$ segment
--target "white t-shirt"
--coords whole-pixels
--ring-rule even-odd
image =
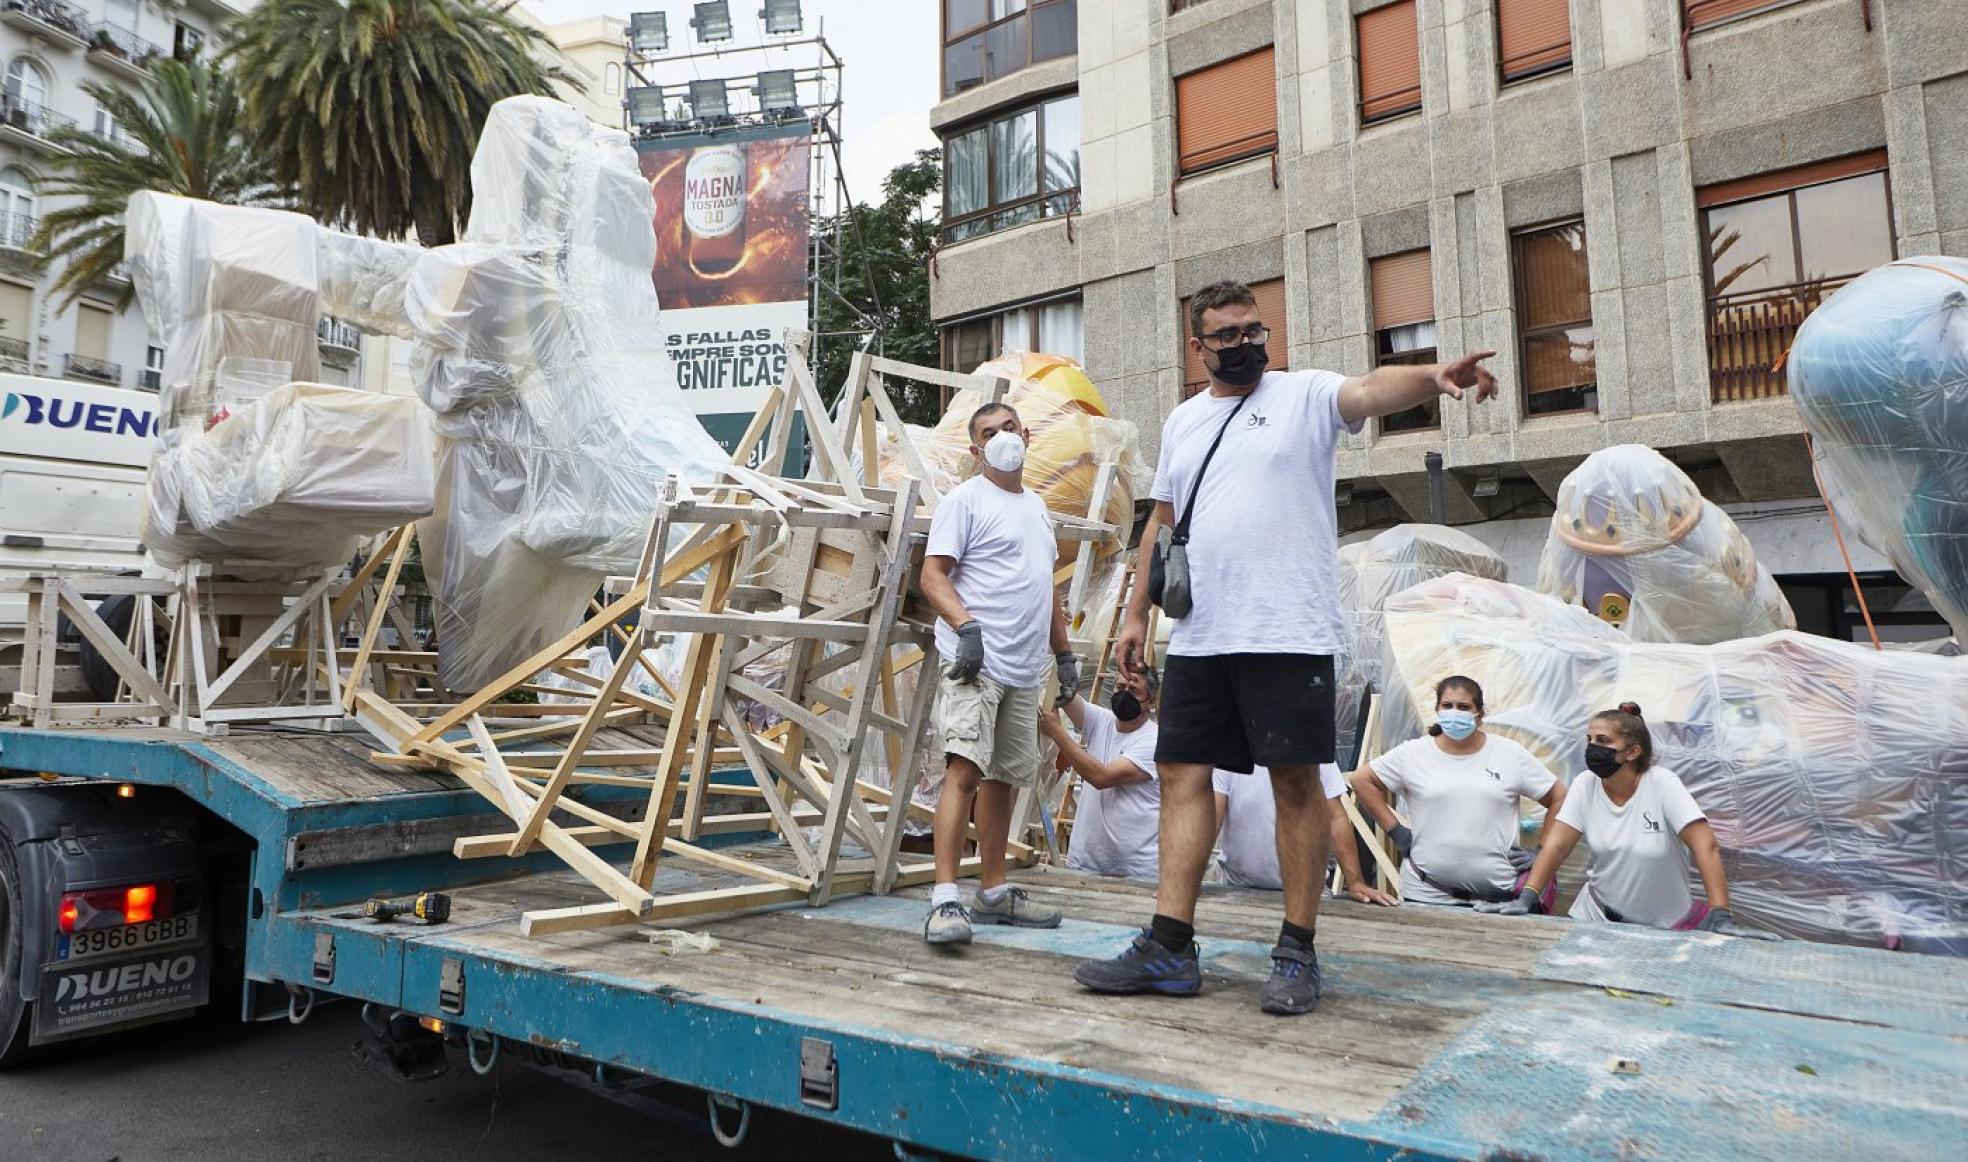
[[[1518,877],[1506,854],[1518,836],[1519,797],[1542,799],[1556,782],[1555,777],[1525,749],[1514,741],[1485,733],[1483,747],[1469,755],[1455,755],[1444,751],[1433,736],[1423,735],[1371,760],[1370,766],[1381,783],[1401,798],[1398,807],[1414,834],[1413,849],[1401,869],[1402,900],[1422,903],[1456,905],[1464,901],[1421,880],[1413,868],[1417,862],[1437,883],[1507,896]]]
[[[1679,832],[1706,817],[1674,771],[1656,765],[1642,774],[1634,795],[1622,806],[1615,806],[1605,792],[1602,780],[1588,771],[1574,777],[1557,820],[1579,831],[1592,852],[1586,890],[1580,892],[1569,912],[1574,919],[1607,921],[1599,902],[1618,911],[1627,922],[1667,928],[1683,918],[1694,901],[1689,887],[1687,851]]]
[[[1121,732],[1111,710],[1087,703],[1083,709],[1083,737],[1085,747],[1094,759],[1105,764],[1118,757],[1131,761],[1148,776],[1147,780],[1106,789],[1083,785],[1078,793],[1067,867],[1096,874],[1154,881],[1158,878],[1159,787],[1154,757],[1158,728],[1152,717],[1131,732]]]
[[[1225,434],[1204,473],[1191,520],[1188,555],[1194,604],[1189,615],[1172,623],[1170,653],[1199,656],[1246,652],[1336,655],[1349,638],[1337,593],[1334,452],[1340,430],[1359,431],[1341,420],[1337,404],[1343,377],[1328,371],[1266,372],[1225,430],[1223,426],[1238,399],[1199,393],[1175,408],[1165,423],[1152,498],[1170,503],[1180,520],[1205,455],[1220,428]]]
[[[1212,775],[1213,790],[1228,797],[1217,857],[1223,869],[1226,881],[1234,885],[1275,890],[1283,889],[1276,843],[1276,805],[1269,769],[1256,765],[1249,776],[1217,768]],[[1336,764],[1320,764],[1321,789],[1329,800],[1339,798],[1346,788]]]
[[[1004,687],[1023,688],[1041,686],[1051,654],[1049,646],[1054,593],[1052,575],[1057,550],[1054,532],[1044,501],[1031,489],[1009,492],[980,474],[950,490],[935,510],[927,542],[927,554],[954,558],[953,581],[958,597],[981,626],[985,651],[983,674]],[[946,663],[956,655],[956,630],[939,618],[935,626],[936,645]]]

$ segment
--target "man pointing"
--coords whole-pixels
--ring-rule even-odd
[[[1216,830],[1212,767],[1248,776],[1254,766],[1268,767],[1276,801],[1277,843],[1286,912],[1260,1007],[1281,1016],[1311,1011],[1321,994],[1314,929],[1328,842],[1327,800],[1320,789],[1318,766],[1334,759],[1333,659],[1346,637],[1336,586],[1335,449],[1341,430],[1357,432],[1366,418],[1400,412],[1441,394],[1459,400],[1470,387],[1479,403],[1495,394],[1495,380],[1480,363],[1494,352],[1478,352],[1442,365],[1384,367],[1351,379],[1328,371],[1266,372],[1268,329],[1247,286],[1223,281],[1197,291],[1189,306],[1190,344],[1209,370],[1210,388],[1177,406],[1166,421],[1142,551],[1156,544],[1160,529],[1180,529],[1186,516],[1191,609],[1173,623],[1163,685],[1156,760],[1161,790],[1160,865],[1156,912],[1149,927],[1114,959],[1082,963],[1075,978],[1094,992],[1194,995],[1201,983],[1193,926],[1195,903]],[[1136,672],[1147,632],[1148,587],[1135,587],[1117,648],[1122,673]]]

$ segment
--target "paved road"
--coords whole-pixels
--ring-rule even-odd
[[[888,1143],[790,1118],[757,1116],[745,1150],[724,1151],[704,1131],[702,1099],[675,1093],[677,1114],[668,1120],[651,1117],[509,1061],[484,1078],[473,1074],[456,1051],[450,1073],[426,1083],[402,1083],[357,1058],[351,1049],[361,1032],[355,1005],[326,1007],[302,1027],[274,1024],[248,1028],[214,1015],[125,1034],[96,1045],[69,1048],[0,1075],[0,1158],[12,1162],[147,1162],[193,1158],[199,1162],[303,1162],[464,1159],[480,1162],[560,1160],[777,1158],[800,1152],[828,1158],[893,1158]]]

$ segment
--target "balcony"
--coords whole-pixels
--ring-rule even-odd
[[[21,373],[29,373],[29,345],[26,339],[0,336],[0,370]]]
[[[39,221],[35,215],[16,213],[0,213],[0,250],[30,251],[30,242],[38,229]]]
[[[82,48],[89,40],[90,32],[86,14],[80,7],[57,0],[0,0],[0,20],[47,41],[53,46],[70,49]]]
[[[1077,53],[1077,0],[1031,0],[1030,4],[1000,20],[953,32],[946,27],[942,93],[946,99],[970,88],[1007,76],[1033,64]],[[972,5],[978,18],[985,17],[984,5]]]
[[[331,316],[325,316],[319,320],[317,329],[319,350],[323,361],[333,366],[347,368],[355,363],[360,353],[361,333],[357,328]]]
[[[1812,282],[1736,296],[1725,296],[1710,301],[1708,331],[1712,400],[1716,404],[1781,398],[1788,393],[1785,374],[1771,369],[1789,348],[1805,318],[1827,297],[1850,279],[1838,279]]]
[[[54,112],[44,106],[10,95],[0,95],[0,139],[46,154],[64,154],[68,150],[48,139],[54,128],[75,126],[74,119]]]
[[[104,22],[93,26],[88,54],[91,60],[112,71],[134,80],[145,80],[148,76],[148,67],[152,60],[165,54],[160,47],[119,26]]]
[[[118,363],[69,353],[64,356],[63,373],[64,378],[111,385],[119,385],[121,380],[121,367]]]

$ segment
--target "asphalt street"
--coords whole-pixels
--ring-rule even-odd
[[[12,1162],[145,1162],[192,1159],[202,1162],[305,1162],[463,1159],[484,1162],[554,1159],[690,1159],[777,1158],[810,1151],[829,1158],[893,1158],[887,1142],[764,1111],[757,1113],[742,1149],[724,1150],[708,1134],[703,1097],[678,1089],[663,1095],[661,1117],[635,1110],[508,1059],[487,1076],[473,1074],[460,1051],[452,1051],[450,1071],[432,1081],[404,1083],[357,1057],[353,1049],[362,1032],[356,1005],[326,1006],[301,1027],[278,1023],[249,1027],[213,1014],[54,1051],[0,1074],[0,1158]]]

